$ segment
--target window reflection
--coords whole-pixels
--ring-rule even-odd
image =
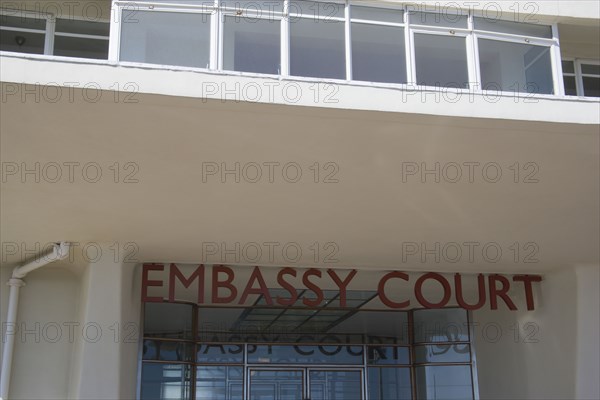
[[[210,56],[210,14],[140,11],[136,9],[135,13],[129,12],[130,16],[124,16],[121,26],[121,42],[120,59],[124,61],[141,62],[145,63],[191,67],[208,68]]]
[[[298,18],[290,21],[290,74],[296,76],[339,79],[346,79],[345,38],[345,22],[333,21],[324,22],[318,19]]]
[[[466,45],[466,39],[463,37],[456,37],[426,34],[414,34],[417,81],[417,85],[437,87],[468,88],[469,84]]]
[[[243,398],[243,367],[239,366],[209,366],[202,366],[197,368],[196,377],[196,399],[201,400],[237,400]]]
[[[190,386],[190,367],[186,365],[176,364],[164,364],[144,363],[142,369],[141,396],[141,400],[184,400],[191,399]]]
[[[409,368],[368,367],[368,374],[369,400],[412,400],[412,391],[411,374]]]
[[[227,15],[224,19],[224,49],[223,67],[227,70],[271,74],[280,74],[280,27],[282,23],[278,20],[241,18]]]
[[[417,400],[441,399],[450,400],[464,400],[473,399],[473,394],[471,374],[471,368],[467,365],[461,365],[457,366],[428,366],[415,368]]]

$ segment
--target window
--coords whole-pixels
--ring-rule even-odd
[[[582,81],[583,95],[587,97],[600,97],[600,64],[586,64],[588,63],[580,63]]]
[[[109,37],[109,24],[105,23],[63,19],[56,19],[53,55],[97,59],[108,59]]]
[[[464,400],[473,398],[473,389],[471,348],[467,314],[461,309],[418,310],[414,312],[414,346],[416,389],[417,399],[429,399],[434,398]]]
[[[346,79],[345,27],[344,19],[339,17],[340,13],[343,17],[343,6],[332,4],[332,10],[323,10],[323,6],[317,6],[303,3],[315,3],[293,1],[290,6],[296,13],[290,15],[290,74],[294,76],[339,79]]]
[[[554,94],[550,51],[549,47],[484,39],[479,39],[480,60],[482,87],[485,90],[508,91],[547,94]]]
[[[575,72],[575,68],[574,61],[570,60],[563,60],[562,62],[563,78],[565,90],[565,94],[569,96],[577,96],[578,93],[577,88],[577,76]]]
[[[272,19],[243,17],[225,15],[224,23],[223,69],[227,70],[271,74],[281,74],[281,54],[280,50],[281,32],[281,20]]]
[[[473,17],[473,21],[479,54],[479,66],[481,74],[481,86],[483,90],[519,92],[539,94],[555,94],[552,68],[551,49],[554,43],[552,30],[551,26],[522,23],[477,17]]]
[[[121,13],[118,21],[119,39],[113,42],[112,53],[121,61],[274,75],[369,82],[385,85],[413,85],[486,91],[519,92],[545,95],[557,93],[555,72],[558,42],[552,26],[483,18],[479,14],[459,11],[441,13],[408,11],[382,3],[373,6],[366,2],[350,0],[313,1],[309,0],[138,0],[115,3]],[[30,14],[17,16],[3,9],[0,21],[0,50],[102,59],[107,59],[109,23],[53,19],[51,15]],[[564,79],[568,95],[600,97],[600,76],[597,63],[572,63],[566,62]]]
[[[393,10],[365,7],[351,7],[352,17],[351,32],[352,44],[352,80],[391,83],[407,83],[405,40],[405,35],[403,23],[403,12],[399,10]]]
[[[81,58],[102,59],[108,59],[109,35],[109,23],[103,22],[73,19],[56,19],[49,15],[40,15],[25,13],[18,11],[5,10],[4,14],[0,12],[0,50],[5,51],[34,54],[43,54]]]
[[[563,77],[565,89],[565,94],[571,96],[600,97],[600,62],[596,61],[578,60],[563,60]]]
[[[418,33],[414,34],[417,83],[418,85],[442,87],[465,88],[469,87],[468,69],[466,47],[466,41],[464,37],[445,36],[439,35]]]
[[[468,15],[454,14],[448,11],[443,13],[415,12],[411,13],[411,24],[417,25],[446,27],[453,28],[460,28],[464,29],[468,28]]]
[[[46,18],[41,18],[27,17],[23,15],[19,16],[15,15],[10,15],[0,14],[0,50],[6,51],[35,54],[45,54]]]
[[[550,39],[552,38],[552,30],[550,26],[525,23],[476,17],[474,19],[474,26],[476,30],[503,33],[531,37],[536,37]]]
[[[155,64],[208,68],[210,63],[210,14],[198,13],[168,12],[142,11],[128,11],[124,10],[122,20],[120,59],[124,61],[141,62]]]

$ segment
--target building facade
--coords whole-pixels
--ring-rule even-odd
[[[596,1],[482,2],[326,1],[285,0],[1,1],[0,12],[1,281],[2,361],[2,399],[375,400],[436,399],[599,399],[600,362],[600,7]]]

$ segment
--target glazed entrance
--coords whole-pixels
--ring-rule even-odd
[[[474,358],[467,311],[457,308],[432,310],[390,311],[372,310],[361,307],[370,301],[372,293],[348,291],[348,299],[355,307],[341,309],[336,306],[335,293],[327,300],[325,308],[279,308],[265,306],[260,298],[249,308],[209,307],[179,303],[145,303],[144,308],[144,336],[141,362],[140,399],[255,400],[350,400],[475,399]]]

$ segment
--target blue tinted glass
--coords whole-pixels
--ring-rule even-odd
[[[191,398],[189,376],[190,378],[190,367],[186,365],[144,363],[142,368],[141,397],[142,400],[187,400]]]
[[[248,363],[275,364],[363,364],[363,350],[362,346],[324,345],[320,346],[303,345],[291,346],[276,345],[270,346],[266,345],[248,346]]]
[[[388,367],[384,368],[372,367],[368,367],[368,388],[370,400],[412,400],[412,391],[411,374],[409,368],[392,368]]]
[[[416,385],[417,399],[422,400],[436,399],[453,400],[466,400],[473,399],[473,391],[470,366],[435,366],[415,367],[416,379]]]

